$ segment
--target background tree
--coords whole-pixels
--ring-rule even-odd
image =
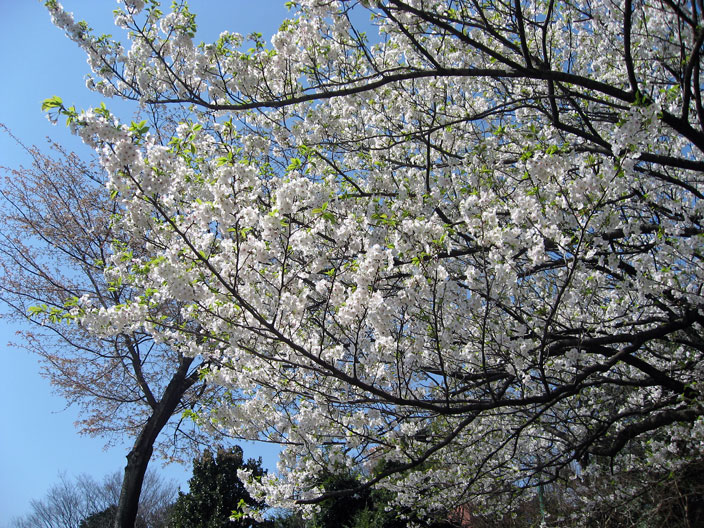
[[[97,91],[154,104],[185,104],[194,112],[166,146],[138,130],[116,124],[106,110],[77,112],[54,98],[45,104],[53,118],[63,114],[82,139],[99,150],[124,214],[118,225],[134,237],[147,236],[159,253],[136,258],[117,248],[110,269],[140,293],[140,301],[102,311],[88,298],[69,312],[99,336],[139,330],[161,339],[175,336],[213,362],[210,377],[231,389],[213,417],[240,436],[284,443],[279,474],[250,482],[272,505],[312,504],[374,486],[392,491],[395,504],[425,512],[470,505],[476,515],[503,515],[530,503],[550,483],[642,473],[639,483],[625,478],[614,491],[625,500],[640,496],[655,479],[700,460],[704,425],[704,291],[704,180],[701,6],[695,2],[568,1],[302,0],[270,44],[224,32],[215,44],[195,47],[196,17],[181,3],[165,14],[154,1],[128,0],[115,22],[130,31],[131,47],[93,34],[49,0],[53,20],[88,53]],[[324,491],[316,479],[326,468],[379,466],[387,467],[352,490]],[[143,307],[166,300],[181,302],[181,315],[199,326],[173,328]],[[580,492],[574,512],[585,518],[609,503],[605,497]],[[378,34],[368,37],[356,21],[370,18]]]
[[[203,362],[162,341],[156,342],[144,331],[124,332],[108,337],[98,337],[58,313],[88,295],[104,308],[119,306],[131,299],[135,292],[117,276],[105,276],[106,264],[117,246],[138,256],[148,251],[146,240],[126,237],[126,233],[112,227],[113,219],[122,212],[105,187],[105,172],[52,142],[50,155],[34,147],[25,149],[32,159],[31,168],[8,169],[0,193],[0,220],[4,227],[0,240],[0,298],[8,309],[4,315],[21,323],[18,345],[41,357],[44,375],[69,404],[78,406],[82,416],[78,424],[81,433],[112,438],[126,434],[134,438],[125,469],[122,497],[118,502],[118,518],[126,517],[129,527],[134,523],[143,478],[155,447],[168,459],[178,459],[182,451],[190,452],[204,436],[182,413],[198,409],[201,400],[215,394],[197,373]],[[175,306],[164,303],[158,310],[175,324],[182,324]]]
[[[62,475],[58,483],[50,488],[45,498],[31,501],[32,512],[21,518],[13,521],[13,526],[17,528],[106,528],[113,525],[122,483],[122,472],[116,472],[99,481],[87,475],[81,475],[72,479]],[[144,480],[142,498],[139,506],[138,521],[135,527],[144,528],[165,528],[168,512],[176,496],[177,488],[172,482],[166,482],[155,472],[148,472]]]
[[[256,479],[266,474],[261,465],[261,460],[248,459],[245,463],[241,448],[236,447],[229,449],[220,448],[214,456],[209,449],[193,461],[193,474],[189,481],[189,493],[180,493],[170,513],[170,526],[177,528],[241,528],[253,526],[266,526],[246,517],[235,520],[229,520],[235,511],[241,513],[243,505],[255,508],[261,508],[263,503],[252,498],[245,488],[238,475],[238,469],[248,469]]]

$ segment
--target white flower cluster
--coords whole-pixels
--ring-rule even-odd
[[[680,15],[669,7],[645,1],[633,7],[632,57],[623,53],[621,8],[606,0],[584,5],[557,3],[553,17],[540,2],[522,2],[523,14],[468,2],[416,1],[405,4],[368,2],[382,35],[369,43],[351,26],[348,1],[308,0],[272,39],[272,50],[260,42],[245,53],[241,36],[224,32],[216,44],[193,47],[189,13],[182,9],[157,17],[151,10],[126,56],[114,47],[86,46],[103,89],[153,103],[183,102],[184,120],[168,142],[117,123],[104,109],[86,112],[75,119],[76,132],[99,151],[122,210],[114,227],[149,246],[148,255],[132,255],[128,248],[116,248],[108,270],[109,279],[135,289],[140,301],[106,310],[83,299],[83,324],[93,333],[111,334],[134,328],[219,366],[209,375],[233,393],[212,415],[236,437],[284,443],[279,472],[248,484],[272,506],[316,499],[319,474],[353,467],[395,494],[396,502],[428,513],[467,504],[505,514],[506,497],[534,498],[540,482],[603,473],[603,464],[584,465],[588,458],[611,457],[620,472],[671,470],[702,449],[704,228],[701,130],[672,110],[689,98],[667,71],[683,67],[670,45]],[[54,22],[82,43],[86,32],[53,2]],[[117,24],[130,28],[145,2],[128,0]],[[666,88],[663,96],[624,90],[634,80]],[[523,36],[514,31],[519,15],[533,22]]]

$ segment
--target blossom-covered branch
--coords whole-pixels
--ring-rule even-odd
[[[89,51],[97,90],[152,105],[183,104],[189,113],[168,143],[117,122],[105,110],[80,113],[60,106],[82,138],[97,148],[124,213],[116,225],[134,237],[147,237],[150,253],[130,259],[117,250],[109,268],[142,295],[118,309],[95,309],[88,300],[79,309],[82,325],[100,335],[145,331],[157,340],[170,340],[213,363],[209,378],[231,390],[210,417],[241,437],[283,443],[279,473],[251,483],[271,504],[314,503],[326,497],[316,486],[316,474],[341,467],[364,468],[367,484],[394,489],[397,500],[432,512],[463,504],[500,511],[517,495],[529,497],[546,482],[602,474],[599,457],[612,457],[611,471],[671,471],[699,452],[704,432],[702,401],[702,174],[704,143],[699,66],[701,34],[697,4],[681,2],[492,2],[379,0],[374,2],[305,0],[272,39],[270,49],[256,34],[248,51],[241,36],[224,32],[216,43],[195,46],[196,19],[183,3],[165,15],[155,2],[130,2],[116,22],[131,31],[131,48],[78,31],[56,2],[49,3],[53,18]],[[157,318],[149,305],[176,301],[184,326]],[[593,505],[586,495],[574,514],[588,515]],[[369,26],[354,25],[360,9],[372,17]]]

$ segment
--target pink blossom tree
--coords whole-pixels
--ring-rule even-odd
[[[105,172],[52,143],[53,152],[46,153],[35,147],[26,149],[32,161],[32,166],[6,170],[0,196],[0,220],[4,228],[0,240],[0,299],[4,305],[3,315],[21,323],[16,344],[39,357],[44,375],[56,391],[79,410],[78,428],[81,433],[105,438],[108,443],[128,435],[133,443],[127,457],[120,510],[128,515],[137,515],[143,480],[154,451],[171,460],[188,458],[196,446],[213,439],[213,435],[197,428],[187,416],[221,389],[206,383],[199,371],[207,362],[155,341],[147,331],[123,332],[107,337],[100,336],[62,315],[79,297],[87,295],[102,307],[116,307],[130,302],[135,292],[117,276],[105,276],[106,262],[117,248],[145,257],[146,247],[142,239],[129,237],[111,224],[111,217],[121,211],[105,187]],[[180,325],[178,310],[173,304],[163,303],[158,309],[161,318]]]

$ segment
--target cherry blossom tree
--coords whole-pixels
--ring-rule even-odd
[[[106,338],[91,333],[84,327],[63,317],[62,313],[80,296],[88,295],[103,307],[117,307],[133,298],[134,291],[117,276],[105,275],[107,260],[116,248],[145,257],[146,248],[140,238],[125,237],[126,233],[112,227],[110,218],[121,210],[105,188],[105,173],[98,167],[85,162],[52,142],[53,152],[47,154],[35,147],[25,149],[33,162],[30,168],[5,169],[6,176],[0,191],[0,218],[4,227],[0,242],[0,297],[6,309],[3,315],[21,323],[17,345],[40,357],[43,372],[57,392],[80,411],[79,429],[82,434],[106,437],[108,443],[127,435],[133,438],[123,481],[123,495],[118,510],[120,514],[137,515],[142,483],[155,447],[166,459],[178,459],[212,436],[195,427],[187,414],[199,408],[201,402],[217,394],[219,389],[207,384],[198,373],[205,362],[158,343],[146,331],[124,332]],[[178,309],[165,303],[159,308],[162,318],[178,317]]]
[[[65,117],[76,132],[98,151],[123,212],[114,220],[116,228],[144,240],[150,250],[139,256],[116,247],[105,270],[136,292],[120,306],[102,306],[90,295],[82,295],[65,313],[99,336],[139,332],[213,364],[208,377],[230,391],[205,419],[227,425],[235,436],[283,443],[278,473],[251,482],[252,493],[267,494],[267,504],[312,506],[331,496],[316,486],[316,474],[352,466],[368,475],[360,486],[390,489],[399,505],[413,505],[420,514],[469,504],[473,513],[508,511],[556,481],[572,481],[575,516],[599,507],[601,497],[585,494],[585,485],[611,474],[645,472],[643,479],[613,490],[604,501],[618,504],[648,485],[648,474],[667,474],[701,457],[704,438],[702,292],[704,106],[701,93],[702,5],[678,0],[637,1],[300,0],[269,45],[256,33],[248,38],[225,31],[214,44],[195,45],[196,19],[183,2],[164,13],[155,1],[125,0],[115,22],[130,33],[124,43],[95,35],[52,0],[47,3],[55,23],[85,50],[94,75],[87,84],[103,94],[151,105],[180,105],[190,113],[169,141],[118,121],[106,108],[78,111],[54,97],[44,103],[52,118]],[[151,307],[176,302],[182,326],[161,318]]]

